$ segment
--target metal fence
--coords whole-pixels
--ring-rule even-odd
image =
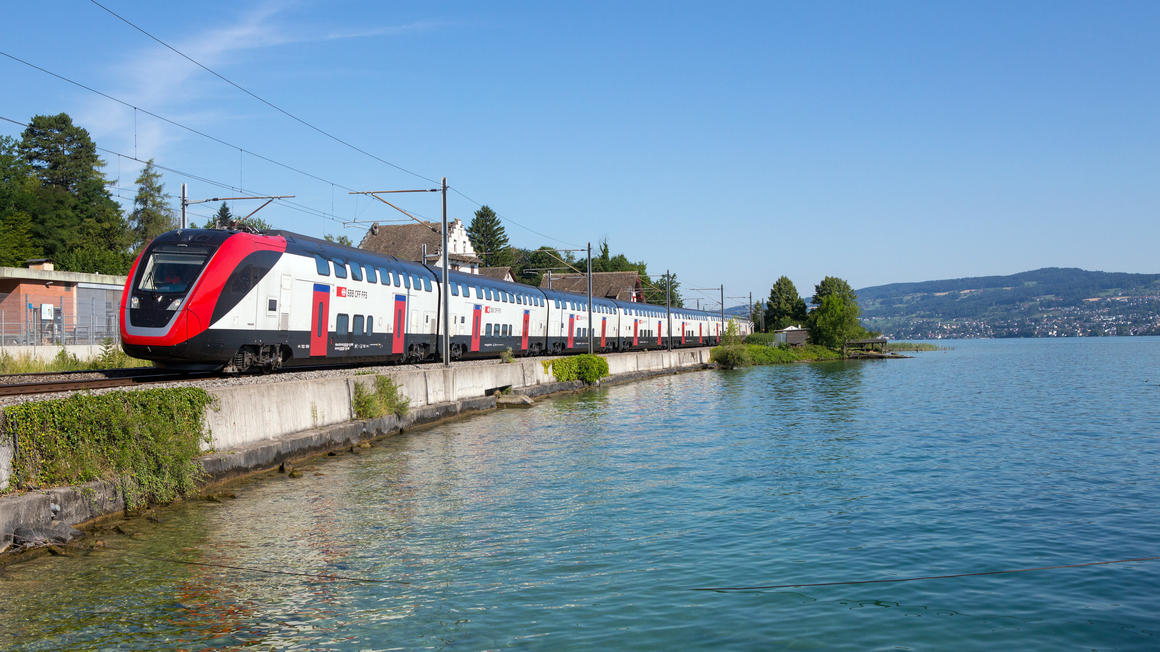
[[[76,300],[58,297],[37,297],[33,295],[25,295],[20,305],[12,306],[6,294],[0,294],[0,304],[8,305],[6,310],[0,310],[0,348],[8,346],[21,346],[85,344],[100,344],[106,341],[119,342],[118,313],[121,292],[102,288],[78,287],[76,291]]]

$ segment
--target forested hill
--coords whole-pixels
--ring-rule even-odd
[[[993,337],[1160,334],[1160,274],[1137,274],[1088,271],[1076,268],[1045,268],[1006,276],[992,276],[893,284],[863,288],[856,291],[866,327],[894,337],[925,338],[954,337]]]

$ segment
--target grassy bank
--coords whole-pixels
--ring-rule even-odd
[[[712,349],[711,360],[723,367],[732,368],[756,365],[765,365],[842,359],[841,354],[828,348],[816,345],[807,345],[799,347],[781,346],[770,346],[758,344],[737,344],[716,347]]]
[[[13,356],[6,352],[0,353],[0,374],[11,374],[94,370],[151,366],[151,362],[130,357],[116,345],[108,343],[102,346],[101,353],[92,360],[84,361],[62,348],[57,353],[53,359],[46,360],[27,354]]]

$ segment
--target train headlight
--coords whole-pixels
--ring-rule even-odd
[[[130,299],[130,308],[135,309],[140,308],[140,302],[138,296],[132,296]]]
[[[175,311],[179,308],[181,301],[179,298],[174,300],[168,305],[167,310],[170,311]]]

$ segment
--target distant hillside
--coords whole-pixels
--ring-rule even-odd
[[[1007,276],[993,276],[883,285],[856,290],[866,326],[897,338],[1074,336],[1080,335],[1160,334],[1160,274],[1109,273],[1071,268],[1046,268]]]

